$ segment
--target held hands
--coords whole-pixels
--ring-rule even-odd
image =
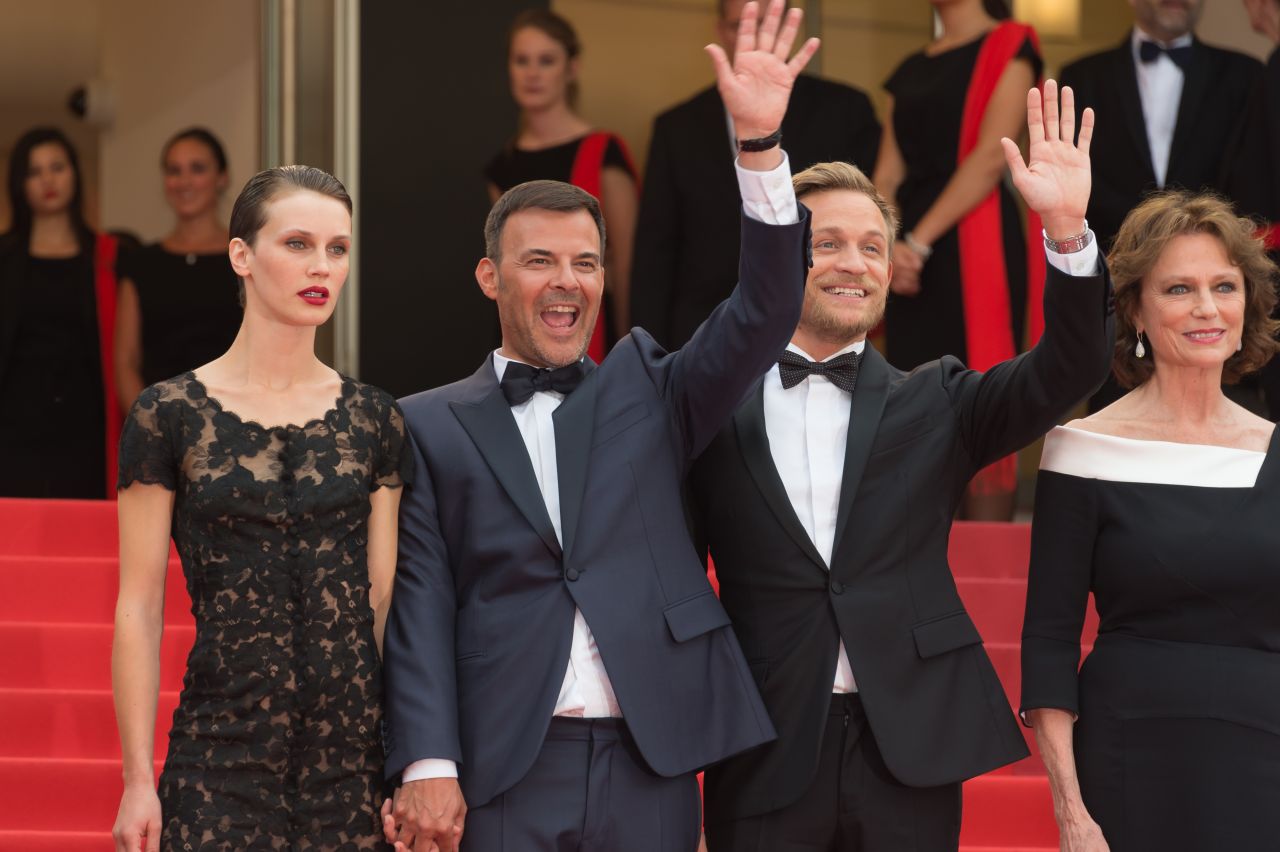
[[[715,67],[720,94],[732,119],[739,139],[763,138],[781,127],[794,81],[819,47],[818,38],[809,38],[791,60],[787,59],[800,27],[804,12],[797,8],[790,9],[783,21],[785,0],[771,0],[763,21],[758,23],[760,3],[748,2],[742,11],[732,63],[719,45],[706,46]]]
[[[394,798],[384,801],[381,814],[385,838],[388,843],[394,843],[396,852],[456,852],[460,845],[467,808],[456,778],[431,778],[406,783],[395,791]]]
[[[134,785],[126,787],[112,832],[115,852],[159,852],[161,833],[161,806],[155,788],[149,785]]]
[[[1044,83],[1043,106],[1039,91],[1033,87],[1027,94],[1027,121],[1030,140],[1028,162],[1024,164],[1017,144],[1005,137],[1001,141],[1015,186],[1029,207],[1039,214],[1049,237],[1060,240],[1082,233],[1091,187],[1089,149],[1094,126],[1094,112],[1086,107],[1081,117],[1078,144],[1074,143],[1075,135],[1075,108],[1073,91],[1068,87],[1061,91],[1061,118],[1059,114],[1058,86],[1053,79]]]

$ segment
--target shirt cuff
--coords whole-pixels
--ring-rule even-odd
[[[458,778],[457,767],[454,761],[446,759],[421,759],[413,762],[402,772],[401,783],[405,784],[413,781],[438,778]]]
[[[788,156],[784,150],[782,162],[772,170],[765,172],[746,169],[735,159],[735,164],[741,196],[746,214],[753,219],[769,225],[789,225],[799,222],[798,207],[792,183]]]
[[[1080,251],[1064,254],[1045,248],[1048,262],[1058,270],[1070,276],[1081,277],[1092,277],[1101,273],[1096,235],[1090,230],[1091,238],[1088,244]]]

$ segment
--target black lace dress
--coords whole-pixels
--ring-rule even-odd
[[[138,482],[159,484],[176,492],[172,527],[197,625],[160,783],[165,850],[299,849],[348,850],[385,848],[377,812],[383,799],[382,685],[374,637],[366,555],[371,491],[400,486],[409,478],[403,417],[393,398],[381,390],[344,378],[340,397],[325,416],[301,426],[267,428],[222,410],[192,373],[147,387],[129,414],[121,441],[119,487]]]

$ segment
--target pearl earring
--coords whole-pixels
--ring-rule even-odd
[[[1238,341],[1237,348],[1236,352],[1242,351],[1243,345],[1243,341],[1242,339]]]
[[[1145,357],[1146,349],[1143,343],[1141,332],[1136,335],[1137,342],[1134,351],[1136,357],[1140,359]]]

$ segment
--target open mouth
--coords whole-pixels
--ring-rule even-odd
[[[846,299],[864,299],[868,297],[868,292],[865,288],[851,285],[835,285],[837,286],[825,287],[822,289],[827,294]]]
[[[578,307],[569,305],[552,305],[542,310],[540,316],[544,324],[553,330],[569,330],[575,327],[581,312]]]
[[[323,287],[311,287],[298,292],[299,296],[310,304],[317,305],[324,305],[327,301],[329,297],[329,291]]]
[[[1218,342],[1224,338],[1225,334],[1225,329],[1212,328],[1214,329],[1204,329],[1184,333],[1184,337],[1196,343],[1204,343],[1208,344]]]

